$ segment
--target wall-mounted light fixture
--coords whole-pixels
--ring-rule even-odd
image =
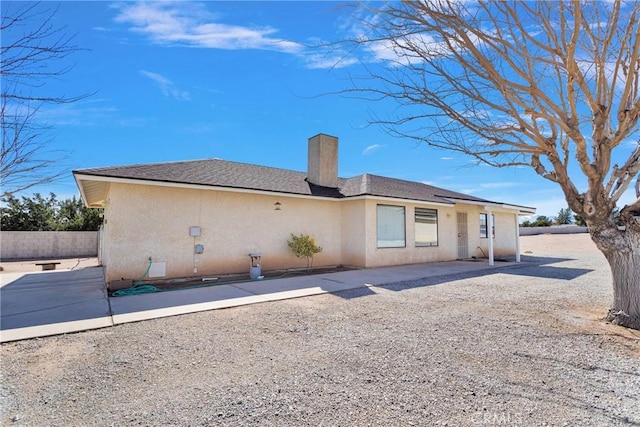
[[[279,211],[280,209],[281,211],[281,206],[282,206],[280,202],[277,202],[273,205],[275,206],[275,210]]]

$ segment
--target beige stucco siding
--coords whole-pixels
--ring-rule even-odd
[[[365,254],[367,229],[366,224],[366,204],[363,198],[358,200],[347,200],[341,201],[342,220],[341,229],[342,251],[342,264],[350,266],[359,266],[364,267],[366,264]]]
[[[367,218],[366,267],[374,267],[418,263],[431,262],[455,259],[456,255],[456,235],[455,208],[447,207],[436,205],[410,203],[399,201],[389,201],[367,200]],[[406,246],[402,248],[378,248],[377,237],[377,207],[381,204],[405,207]],[[416,207],[435,209],[438,211],[438,246],[428,247],[415,247],[415,211]]]
[[[495,221],[494,256],[511,256],[515,255],[516,223],[516,213],[510,212],[492,211]],[[469,238],[468,242],[469,254],[470,257],[487,258],[489,254],[488,241],[487,237],[480,237],[480,214],[489,214],[483,206],[467,205],[460,204],[456,206],[456,211],[461,212],[467,212],[468,220],[468,234]]]
[[[306,266],[306,261],[296,258],[286,245],[291,232],[311,234],[324,251],[314,257],[314,266],[341,264],[342,257],[341,206],[338,202],[256,194],[129,184],[112,184],[107,202],[105,238],[110,248],[105,262],[108,282],[122,277],[136,279],[146,271],[149,256],[155,261],[166,261],[167,277],[182,277],[247,272],[249,265],[249,253],[257,250],[262,252],[262,268],[268,270]],[[189,226],[200,226],[201,236],[194,238],[189,235]],[[194,244],[204,245],[204,254],[194,256]],[[275,202],[281,202],[281,210],[275,210]]]
[[[305,267],[306,261],[295,257],[286,245],[291,233],[305,233],[314,237],[324,251],[314,257],[314,266],[347,265],[361,267],[373,267],[452,260],[457,258],[457,212],[466,212],[468,217],[468,240],[469,256],[482,257],[488,255],[488,240],[480,237],[479,218],[485,206],[458,204],[450,206],[375,198],[337,199],[330,200],[304,197],[124,183],[111,183],[106,204],[102,254],[108,281],[124,278],[137,280],[145,273],[150,260],[166,262],[166,277],[210,276],[248,272],[250,260],[248,254],[254,251],[262,252],[263,271]],[[405,207],[405,248],[377,248],[377,209],[378,203]],[[516,212],[495,211],[496,231],[493,254],[500,256],[515,255]],[[431,247],[415,247],[415,207],[436,209],[438,213],[438,245]],[[202,234],[196,238],[189,235],[190,226],[199,226]],[[204,253],[196,255],[193,249],[196,244],[204,245]],[[275,209],[275,202],[280,203],[280,210]]]
[[[508,212],[493,212],[495,223],[494,256],[511,256],[515,255],[516,249],[515,245],[516,239],[516,214]],[[476,249],[475,256],[482,257],[488,256],[488,238],[478,238],[478,243],[475,247]],[[479,227],[480,222],[479,213],[489,213],[485,211],[480,211],[477,216],[477,235],[479,236]],[[478,249],[479,246],[482,250]]]
[[[366,208],[367,212],[367,218],[366,267],[375,267],[440,261],[456,259],[457,255],[458,234],[456,218],[456,212],[462,212],[467,213],[468,227],[468,240],[469,256],[484,258],[488,256],[488,239],[480,237],[480,213],[487,213],[482,206],[459,204],[449,207],[425,204],[416,204],[399,201],[389,201],[367,200]],[[405,206],[406,247],[402,248],[377,248],[377,223],[376,213],[378,204]],[[430,247],[415,247],[415,207],[436,209],[438,213],[438,246]],[[494,212],[496,224],[496,236],[494,240],[494,256],[500,256],[515,255],[515,213]]]

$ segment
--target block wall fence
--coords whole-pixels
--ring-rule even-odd
[[[0,260],[21,259],[33,259],[79,257],[95,257],[98,253],[98,232],[94,231],[1,231],[0,236]]]
[[[570,225],[568,226],[560,226],[538,227],[520,227],[519,232],[520,236],[524,236],[544,234],[569,234],[584,233],[588,233],[588,228],[574,225]]]

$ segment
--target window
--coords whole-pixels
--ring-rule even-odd
[[[437,210],[433,209],[415,208],[415,247],[421,247],[438,246],[438,225]]]
[[[405,208],[401,206],[381,205],[377,205],[377,248],[392,248],[405,247]]]
[[[488,214],[480,214],[480,237],[482,238],[486,238],[488,237],[487,230]],[[495,217],[492,213],[492,223],[493,221],[492,235],[495,239]]]

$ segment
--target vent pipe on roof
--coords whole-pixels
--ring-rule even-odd
[[[323,134],[319,134],[308,139],[308,182],[320,186],[334,188],[338,188],[338,138]]]

